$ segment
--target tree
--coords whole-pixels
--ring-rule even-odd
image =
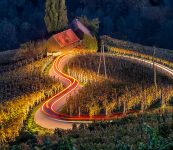
[[[65,139],[60,139],[57,144],[55,144],[50,148],[52,149],[65,150],[74,150],[74,148],[72,142],[70,138],[63,138]]]
[[[139,149],[141,150],[150,149],[161,149],[159,150],[163,149],[161,150],[165,149],[169,149],[172,148],[172,143],[170,143],[168,144],[163,137],[160,136],[157,132],[157,130],[156,130],[145,123],[143,127],[144,131],[145,132],[147,136],[147,140],[146,144],[145,144],[141,142],[139,145]]]
[[[16,27],[10,22],[8,21],[10,20],[5,19],[1,21],[0,24],[0,48],[3,50],[7,49],[11,49],[11,47],[15,47],[17,45],[18,41],[16,30]]]
[[[90,20],[85,16],[81,16],[83,17],[79,17],[79,20],[88,28],[90,28],[88,29],[92,31],[91,32],[95,35],[97,35],[99,31],[99,27],[100,23],[99,19],[97,18]]]
[[[65,0],[47,0],[46,3],[45,16],[44,21],[45,19],[45,23],[47,27],[47,29],[49,33],[59,31],[63,29],[67,26],[68,21],[67,16],[67,12],[66,7]]]
[[[91,118],[95,115],[96,115],[100,113],[100,109],[99,105],[94,101],[96,100],[92,100],[92,101],[91,105],[86,106],[89,108],[89,115]]]

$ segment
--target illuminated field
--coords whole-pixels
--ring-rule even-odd
[[[55,74],[59,76],[60,79],[63,78],[65,84],[67,84],[67,88],[62,91],[47,101],[42,107],[42,112],[47,116],[54,119],[58,120],[62,120],[68,122],[81,122],[85,121],[102,120],[110,120],[115,119],[122,116],[122,115],[131,113],[135,113],[142,110],[143,111],[147,109],[157,101],[160,99],[161,91],[164,96],[163,92],[167,91],[166,95],[170,95],[166,97],[164,97],[165,104],[169,102],[172,96],[172,88],[171,86],[166,84],[163,86],[157,88],[156,90],[154,86],[153,86],[151,81],[152,81],[151,76],[149,76],[150,79],[147,86],[145,85],[144,84],[144,89],[140,88],[140,93],[138,90],[138,95],[133,94],[135,93],[130,92],[126,86],[123,90],[127,90],[126,94],[120,96],[119,101],[119,108],[123,107],[123,111],[118,112],[114,112],[114,107],[110,112],[110,109],[106,109],[108,107],[110,107],[109,102],[105,102],[105,108],[105,112],[101,114],[99,114],[101,109],[100,109],[98,105],[94,99],[94,97],[90,97],[91,99],[93,98],[93,103],[89,108],[90,111],[89,114],[83,114],[81,110],[82,106],[77,106],[74,110],[73,112],[79,112],[77,113],[72,115],[70,112],[70,114],[66,113],[64,114],[59,112],[59,109],[62,109],[57,104],[61,103],[61,99],[67,96],[75,90],[79,86],[79,82],[74,78],[63,73],[62,72],[60,68],[60,64],[62,63],[64,56],[62,56],[55,60],[53,67],[53,70]],[[169,72],[169,74],[173,75],[172,70],[169,69],[161,65],[157,64],[156,63],[157,68],[164,70],[164,72]],[[141,65],[152,65],[152,62],[144,60],[137,59],[138,63],[146,63]],[[116,106],[118,102],[114,99],[113,101],[112,99],[111,105]],[[146,94],[146,99],[138,98],[144,94]],[[139,105],[140,109],[141,110],[132,109],[138,107]],[[89,94],[92,96],[92,90],[87,92],[91,93]],[[127,58],[130,59],[134,60],[137,58]],[[84,97],[81,98],[83,99],[87,94],[86,92]],[[80,103],[81,102],[79,98],[78,103]],[[93,85],[94,82],[89,83]],[[66,105],[70,107],[69,103]],[[159,81],[162,78],[160,77]],[[87,62],[91,62],[93,61],[89,61]],[[64,106],[65,102],[63,102]],[[107,98],[104,99],[107,100]]]
[[[100,114],[98,113],[110,115],[116,112],[128,112],[128,110],[140,110],[142,111],[157,107],[161,107],[161,94],[166,105],[170,105],[172,94],[172,80],[164,72],[160,73],[158,66],[157,79],[158,88],[156,89],[154,85],[152,64],[150,65],[143,61],[139,61],[139,62],[134,59],[129,59],[125,57],[119,56],[106,56],[108,79],[104,77],[104,69],[102,67],[102,72],[103,74],[97,75],[97,71],[99,59],[98,55],[86,55],[84,56],[79,56],[69,62],[67,72],[72,76],[73,76],[86,86],[81,89],[78,94],[74,96],[69,98],[68,104],[64,107],[63,112],[70,114],[92,114],[94,110],[95,112],[93,113]]]

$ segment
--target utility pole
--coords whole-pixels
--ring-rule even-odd
[[[79,106],[78,110],[79,108],[79,116],[81,116],[81,110]]]
[[[153,62],[153,66],[154,80],[154,84],[157,91],[157,76],[155,63],[155,59],[154,58],[155,58],[156,48],[154,46],[153,53],[153,57],[152,56]]]
[[[103,59],[104,68],[104,72],[106,79],[107,77],[107,72],[106,67],[105,54],[105,48],[104,43],[105,42],[101,41],[101,51],[99,64],[98,71],[98,75],[100,74],[100,70],[102,59]]]

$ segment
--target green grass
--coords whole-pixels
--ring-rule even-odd
[[[45,75],[49,75],[49,71],[51,68],[53,64],[54,60],[54,59],[50,61],[50,63],[49,61],[46,67],[44,68],[43,72]]]
[[[37,110],[41,107],[44,102],[42,102],[42,103],[35,107],[32,111],[30,115],[29,115],[25,125],[24,130],[25,131],[36,134],[42,135],[53,134],[54,130],[47,129],[40,126],[36,124],[34,120],[34,116]]]
[[[68,67],[66,66],[68,65],[65,65],[63,71],[63,72],[67,74]]]

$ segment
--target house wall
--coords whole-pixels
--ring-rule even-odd
[[[77,42],[73,44],[72,44],[69,46],[62,48],[61,51],[68,51],[76,47],[81,44],[81,41]]]
[[[60,51],[61,49],[59,45],[56,40],[52,37],[47,41],[47,48],[48,52],[51,52],[49,53]]]
[[[77,29],[75,32],[75,33],[81,41],[82,39],[83,41],[84,33],[79,29]]]

